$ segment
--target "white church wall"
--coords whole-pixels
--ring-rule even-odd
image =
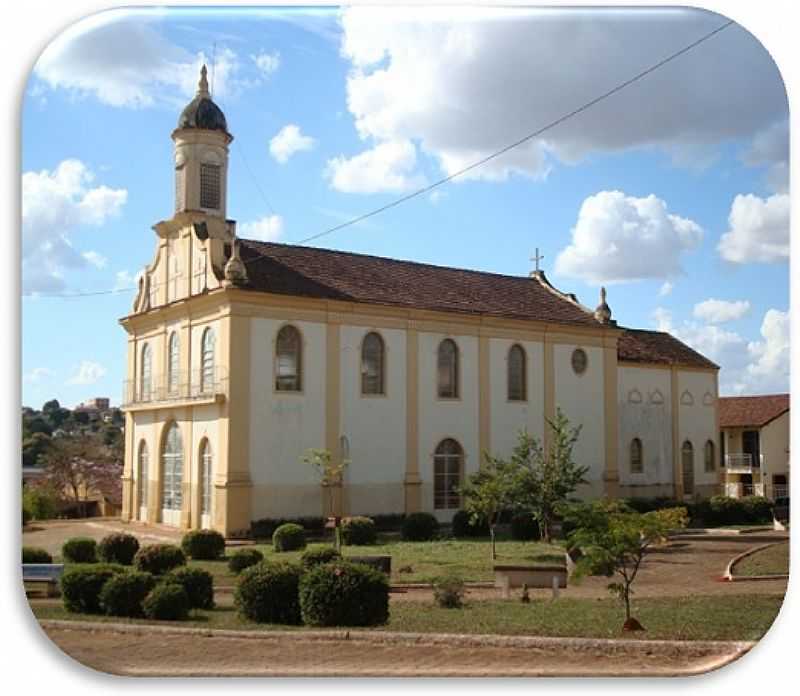
[[[345,494],[348,510],[355,514],[403,513],[405,503],[404,482],[406,463],[406,333],[401,329],[371,329],[366,327],[342,325],[340,337],[341,350],[340,385],[340,425],[342,434],[348,440],[350,464],[345,473]],[[384,395],[361,395],[361,343],[369,331],[376,331],[383,339],[385,348],[384,371]]]
[[[422,509],[434,512],[441,521],[449,521],[456,510],[439,511],[434,509],[433,490],[433,457],[436,447],[443,439],[452,438],[458,441],[464,452],[464,475],[477,470],[480,464],[478,411],[479,407],[478,358],[478,337],[421,332],[418,336],[419,352],[419,381],[418,388],[419,410],[419,472],[422,483],[421,490]],[[447,337],[455,341],[459,349],[459,359],[460,399],[439,399],[437,395],[437,354],[439,345]]]
[[[598,347],[563,344],[556,344],[553,349],[555,396],[555,406],[563,411],[572,426],[583,426],[573,452],[575,461],[581,465],[590,467],[587,476],[588,484],[579,490],[580,495],[588,497],[598,497],[604,494],[603,478],[605,454],[605,441],[603,356],[602,349]],[[583,348],[587,356],[587,366],[584,374],[576,374],[572,366],[573,351],[579,347]]]
[[[620,366],[618,370],[619,473],[622,496],[644,497],[673,494],[673,470],[671,373],[669,368],[662,369]],[[633,438],[638,438],[642,441],[643,473],[633,473],[630,468],[630,448]]]
[[[274,358],[277,333],[287,321],[254,317],[251,321],[250,410],[250,471],[252,483],[251,518],[276,517],[319,516],[322,509],[320,486],[310,466],[302,463],[299,459],[308,448],[325,448],[325,394],[326,326],[322,323],[301,321],[291,322],[302,334],[302,392],[275,392],[274,385]]]
[[[496,456],[508,457],[516,444],[519,431],[526,428],[530,436],[542,439],[544,427],[544,385],[543,344],[538,342],[516,341],[505,339],[490,339],[489,345],[490,397],[490,422],[491,426],[490,443],[491,453]],[[508,401],[507,375],[508,351],[516,343],[522,346],[526,355],[526,392],[527,400],[523,402]]]
[[[719,486],[718,445],[718,437],[716,432],[717,382],[715,373],[709,372],[678,370],[678,381],[679,441],[681,448],[684,441],[689,440],[694,447],[694,477],[696,493],[705,496],[718,492]],[[704,446],[709,439],[715,444],[714,471],[705,472],[704,455]]]

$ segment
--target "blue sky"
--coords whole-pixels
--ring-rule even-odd
[[[155,238],[150,225],[171,215],[173,202],[172,129],[194,90],[201,61],[215,61],[213,92],[236,139],[231,147],[228,215],[238,221],[240,234],[292,243],[408,193],[492,152],[580,105],[724,23],[720,16],[698,11],[531,12],[469,11],[438,16],[437,11],[358,8],[344,12],[117,11],[88,19],[59,36],[42,54],[27,84],[22,117],[23,212],[22,403],[37,407],[53,396],[69,406],[97,394],[119,400],[125,365],[125,334],[116,320],[128,313],[133,292],[84,297],[51,296],[132,287],[135,273],[151,260]],[[321,246],[518,275],[528,274],[535,246],[544,254],[543,266],[553,283],[594,307],[600,285],[607,285],[614,315],[621,325],[669,330],[722,365],[722,393],[758,393],[788,389],[789,331],[788,107],[780,76],[762,46],[744,30],[734,25],[642,81],[512,153],[397,208],[312,242]]]

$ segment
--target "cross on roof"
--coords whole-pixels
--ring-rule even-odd
[[[539,255],[539,249],[538,246],[535,250],[535,255],[529,259],[535,262],[535,271],[540,271],[539,262],[544,259],[544,255]]]

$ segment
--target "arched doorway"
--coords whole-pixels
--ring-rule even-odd
[[[172,526],[179,526],[180,522],[182,503],[183,462],[183,447],[179,427],[174,422],[169,426],[163,442],[161,469],[161,521]]]
[[[694,496],[694,451],[692,443],[688,440],[683,443],[681,451],[682,472],[683,492],[684,496]]]

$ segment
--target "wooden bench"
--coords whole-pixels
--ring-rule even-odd
[[[495,577],[495,586],[501,589],[521,587],[524,583],[529,588],[543,588],[552,589],[555,583],[557,587],[563,588],[567,587],[567,577],[568,573],[566,565],[555,564],[530,566],[526,565],[494,565]]]
[[[23,583],[27,594],[34,589],[38,590],[44,588],[47,597],[57,596],[59,582],[64,570],[64,564],[22,564],[23,578]]]

